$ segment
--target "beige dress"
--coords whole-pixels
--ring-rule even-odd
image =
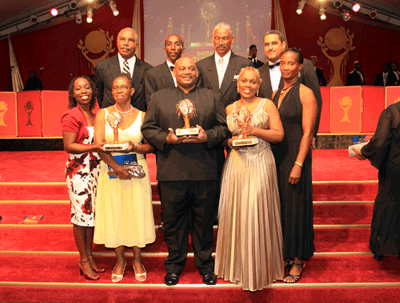
[[[138,160],[138,164],[142,165],[146,173],[146,177],[139,179],[132,178],[131,180],[110,179],[107,173],[109,167],[105,162],[101,161],[100,173],[97,192],[96,207],[96,220],[94,238],[94,242],[98,244],[103,244],[107,247],[111,248],[115,248],[122,245],[129,247],[135,246],[144,247],[148,244],[155,241],[155,229],[152,205],[152,195],[148,167],[145,159],[142,154],[137,154]],[[139,145],[143,138],[140,130],[141,124],[141,112],[134,123],[128,128],[124,130],[119,130],[119,138],[120,142],[129,140]],[[113,141],[113,131],[110,126],[106,122],[105,136],[107,141]],[[106,109],[106,118],[108,114]],[[114,156],[119,153],[113,153]]]
[[[219,206],[219,224],[216,249],[215,274],[225,280],[242,286],[244,290],[257,291],[284,277],[282,248],[282,234],[280,218],[280,206],[275,161],[268,142],[258,139],[259,143],[252,147],[246,147],[239,150],[231,149],[224,165]],[[266,99],[262,99],[253,114],[251,125],[257,127],[267,129],[269,125],[269,119],[267,114],[263,109]],[[227,119],[228,126],[233,135],[238,134],[238,127],[232,116],[228,114]],[[236,101],[233,105],[235,110]]]

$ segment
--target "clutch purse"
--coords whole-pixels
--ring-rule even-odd
[[[136,154],[128,154],[126,155],[119,155],[113,156],[117,163],[127,169],[129,174],[136,178],[140,179],[145,177],[147,175],[144,171],[142,166],[137,163],[137,159]],[[113,178],[118,178],[118,176],[116,172],[109,166],[108,167],[108,174],[110,179]]]

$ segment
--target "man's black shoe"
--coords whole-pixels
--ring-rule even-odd
[[[164,278],[164,281],[167,286],[172,286],[178,284],[179,280],[178,275],[177,275],[174,273],[167,273]]]
[[[203,276],[203,280],[204,284],[209,285],[216,285],[217,283],[217,278],[214,272],[209,272],[211,273],[208,273]]]
[[[164,223],[162,220],[158,227],[159,232],[160,231],[164,231]]]

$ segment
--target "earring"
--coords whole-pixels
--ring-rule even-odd
[[[259,90],[257,90],[256,95],[257,97],[259,94]]]
[[[298,75],[298,77],[299,79],[301,74],[299,70]]]
[[[239,95],[239,87],[237,87],[237,92]]]

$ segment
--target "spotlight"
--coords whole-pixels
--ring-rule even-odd
[[[93,19],[93,10],[90,6],[87,11],[87,23],[92,23]]]
[[[377,15],[377,12],[375,10],[371,10],[373,11],[370,11],[369,15],[371,19],[375,19]]]
[[[75,21],[77,24],[81,24],[82,22],[82,16],[80,12],[77,12],[75,15]]]
[[[300,0],[298,3],[298,7],[296,11],[298,15],[302,14],[302,10],[303,10],[305,4],[305,0]]]
[[[341,15],[344,21],[346,21],[346,22],[350,20],[351,18],[350,12],[347,10],[343,10],[341,13]]]
[[[70,1],[69,6],[70,9],[73,10],[77,8],[78,7],[77,2],[73,0],[74,1]]]
[[[321,7],[319,11],[320,17],[321,20],[325,20],[326,19],[325,8]]]
[[[110,8],[112,11],[114,15],[115,16],[116,16],[120,13],[119,12],[115,3],[113,0],[109,1],[109,4]]]
[[[342,2],[340,1],[334,1],[333,4],[335,7],[335,8],[339,8],[342,7]]]
[[[359,11],[361,7],[360,4],[356,3],[352,6],[352,10],[355,12],[358,12]]]
[[[56,8],[52,8],[50,11],[50,14],[54,17],[56,17],[58,14],[59,13],[57,9]]]
[[[89,3],[93,2],[93,0],[88,0]]]
[[[38,22],[38,17],[35,15],[31,15],[30,17],[30,21],[33,25],[34,24]]]

